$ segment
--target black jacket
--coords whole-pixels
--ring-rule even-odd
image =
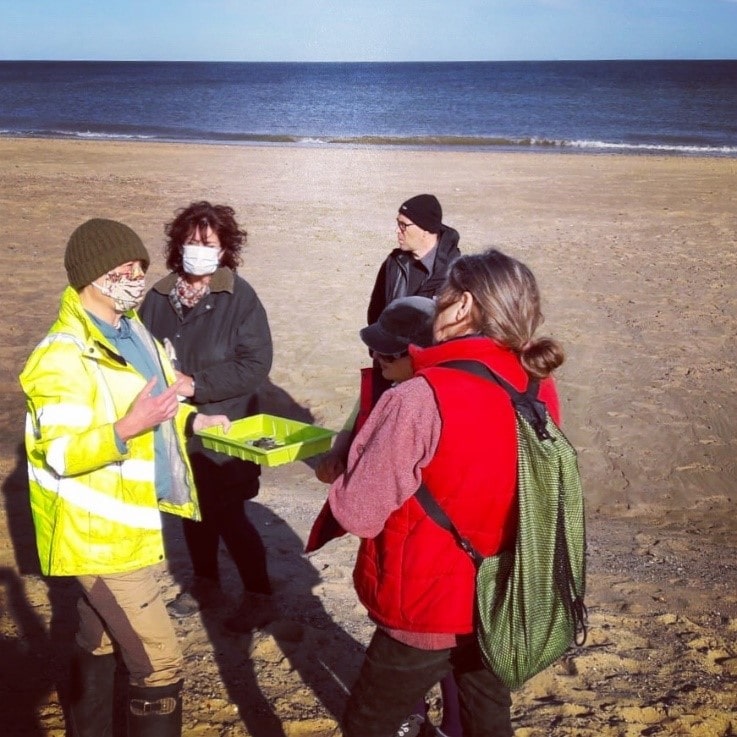
[[[425,277],[417,289],[409,293],[401,293],[400,284],[404,279],[403,274],[410,266],[414,257],[396,247],[384,261],[377,275],[370,301],[367,316],[368,325],[376,322],[384,308],[394,299],[401,296],[420,296],[433,297],[442,285],[453,260],[460,256],[458,245],[460,236],[456,230],[448,226],[442,225],[439,237],[433,272]]]
[[[191,400],[200,411],[209,414],[225,414],[232,420],[258,413],[257,396],[259,388],[267,377],[272,363],[272,341],[266,312],[255,291],[245,280],[227,268],[219,268],[212,276],[209,293],[181,319],[170,302],[169,295],[176,281],[176,274],[169,274],[154,285],[147,294],[139,311],[142,321],[161,342],[167,337],[175,347],[178,370],[195,378],[195,393]],[[259,469],[256,465],[205,449],[196,435],[189,440],[188,449],[194,461],[200,453],[219,466],[230,465],[234,480],[258,477]]]

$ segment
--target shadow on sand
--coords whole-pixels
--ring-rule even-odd
[[[20,443],[16,450],[16,466],[2,486],[7,524],[16,563],[15,569],[0,567],[0,590],[2,621],[0,638],[0,735],[40,737],[48,734],[41,715],[48,709],[53,712],[57,693],[64,704],[67,669],[76,626],[76,583],[70,578],[41,578],[28,496],[28,483],[24,448]],[[37,590],[35,598],[41,598],[44,587],[51,606],[51,618],[48,626],[28,597],[29,586]]]
[[[261,630],[250,634],[234,635],[224,628],[223,623],[230,611],[208,609],[177,623],[188,663],[208,655],[202,645],[200,628],[204,628],[228,701],[235,706],[248,733],[254,737],[286,737],[282,722],[324,717],[326,712],[339,722],[350,687],[354,681],[363,658],[363,646],[334,622],[313,590],[320,581],[320,574],[303,553],[303,542],[286,521],[262,504],[248,501],[248,516],[261,534],[267,549],[270,570],[288,571],[289,581],[272,578],[275,585],[274,596],[278,617]],[[240,583],[230,560],[221,558],[224,588],[233,583],[233,597],[240,595]],[[188,680],[186,687],[190,692],[190,698],[207,699],[213,696],[212,685]],[[174,547],[185,546],[177,520],[168,519],[166,528],[168,544]],[[312,693],[307,699],[312,705],[290,703],[290,694],[301,685],[295,683],[294,676]],[[173,570],[175,578],[189,576]],[[181,557],[173,552],[172,560]],[[220,556],[228,556],[223,549]]]
[[[177,623],[188,662],[203,656],[201,627],[205,630],[228,701],[235,706],[248,733],[254,737],[286,737],[282,722],[324,717],[325,712],[338,721],[342,715],[349,689],[356,677],[363,658],[364,646],[334,622],[314,590],[321,580],[320,574],[304,554],[304,543],[287,522],[267,506],[252,500],[245,502],[249,518],[259,531],[266,547],[278,617],[261,630],[250,634],[234,635],[223,628],[223,621],[230,612],[209,609]],[[284,390],[267,381],[259,394],[258,411],[308,423],[315,422],[312,413],[300,405]],[[180,522],[168,517],[164,525],[170,571],[177,582],[184,584],[192,575]],[[235,602],[241,596],[240,580],[223,544],[220,546],[220,566],[223,585]],[[306,698],[312,705],[290,703],[290,689],[295,688],[294,675],[312,694]],[[207,684],[190,681],[185,685],[192,699],[208,699],[214,690]],[[313,458],[304,463],[313,466]]]
[[[303,542],[284,520],[263,505],[249,501],[249,515],[263,536],[271,564],[290,571],[288,590],[275,589],[279,618],[258,634],[233,636],[222,627],[223,613],[204,612],[177,624],[187,659],[187,640],[191,633],[210,642],[223,687],[252,737],[284,737],[282,721],[291,715],[276,712],[274,704],[279,701],[279,686],[286,672],[295,672],[325,710],[338,719],[362,659],[363,646],[335,624],[312,589],[321,580],[318,572],[303,554]],[[2,486],[6,516],[16,567],[0,567],[0,664],[0,735],[45,737],[50,723],[61,720],[67,698],[68,668],[77,624],[76,601],[79,591],[73,578],[41,577],[30,510],[25,452],[22,443],[16,448],[16,466]],[[294,401],[287,392],[268,382],[259,411],[312,423],[313,415]],[[189,562],[178,519],[164,515],[164,527],[172,575],[179,581],[189,577]],[[212,690],[212,683],[200,683],[185,671],[185,698],[196,699]],[[52,611],[48,627],[27,595],[32,586],[35,599],[42,600],[47,596]],[[251,650],[257,649],[257,667],[251,657]],[[116,723],[116,735],[122,726]]]

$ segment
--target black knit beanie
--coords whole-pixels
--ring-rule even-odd
[[[74,230],[67,244],[64,261],[70,286],[80,289],[121,264],[140,259],[145,272],[150,263],[149,255],[139,236],[129,227],[117,221],[97,218],[86,221]]]
[[[442,208],[437,198],[431,194],[421,194],[407,200],[400,206],[399,211],[423,230],[433,233],[439,233],[441,229],[442,219]]]

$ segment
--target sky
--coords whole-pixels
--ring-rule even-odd
[[[737,59],[737,0],[0,0],[0,59],[34,60],[360,61],[538,60],[621,59]]]

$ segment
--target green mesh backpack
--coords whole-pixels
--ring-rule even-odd
[[[417,498],[431,518],[453,534],[460,546],[473,558],[477,568],[476,581],[477,635],[484,663],[508,688],[515,689],[559,658],[573,644],[584,645],[587,629],[586,609],[583,602],[585,590],[585,529],[583,495],[575,450],[548,414],[544,403],[537,398],[539,383],[531,379],[526,392],[521,393],[484,365],[475,361],[443,362],[442,367],[457,368],[496,382],[508,393],[515,410],[517,426],[519,528],[514,548],[494,556],[482,557],[455,527],[424,485],[417,491]]]

